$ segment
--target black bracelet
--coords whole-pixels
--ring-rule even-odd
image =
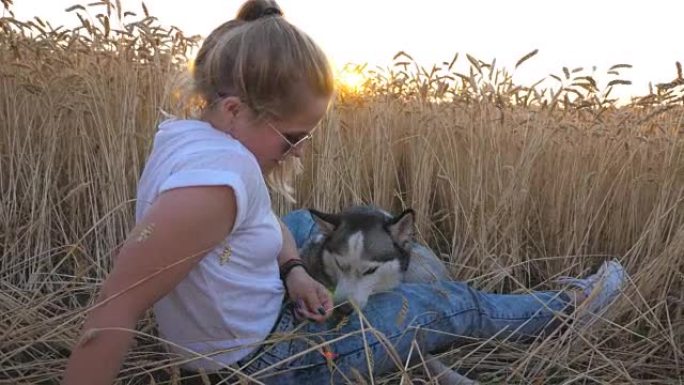
[[[293,268],[300,266],[308,273],[308,270],[303,262],[299,259],[294,258],[287,261],[282,265],[280,267],[280,279],[284,282],[287,277]]]

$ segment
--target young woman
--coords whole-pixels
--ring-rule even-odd
[[[132,341],[135,324],[148,308],[153,307],[161,336],[169,341],[169,350],[187,358],[184,368],[189,372],[209,372],[215,381],[247,375],[269,383],[314,383],[343,382],[355,368],[362,375],[378,375],[394,369],[405,360],[418,330],[425,327],[463,336],[535,336],[553,329],[552,321],[558,312],[571,310],[577,302],[590,311],[602,308],[617,294],[626,276],[617,262],[606,263],[597,274],[586,279],[569,281],[580,289],[519,295],[497,295],[478,292],[459,282],[443,282],[438,285],[403,285],[393,292],[372,296],[363,315],[386,340],[372,333],[362,333],[358,317],[352,317],[345,326],[329,321],[333,305],[329,292],[303,269],[291,231],[273,214],[266,179],[281,187],[288,158],[303,156],[303,148],[327,110],[333,94],[333,80],[329,63],[320,48],[304,33],[285,20],[276,2],[265,0],[247,0],[236,17],[215,29],[203,44],[196,59],[194,77],[197,92],[207,104],[198,120],[171,120],[161,123],[138,187],[135,227],[115,259],[114,268],[104,283],[97,305],[88,312],[81,340],[73,350],[64,375],[64,384],[112,384]],[[454,340],[441,334],[420,333],[418,340],[425,352],[447,347]],[[297,214],[292,221],[300,245],[314,228],[311,219]],[[299,327],[302,338],[286,340],[271,338]],[[297,306],[294,313],[313,322],[298,323],[289,305],[283,305],[286,293]],[[406,312],[401,323],[386,315]],[[369,353],[374,357],[372,368],[365,363]],[[326,342],[326,355],[315,345]]]

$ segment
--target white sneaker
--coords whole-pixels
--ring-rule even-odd
[[[586,298],[577,308],[577,319],[574,324],[581,327],[588,327],[596,321],[607,309],[614,301],[618,297],[627,281],[628,276],[621,265],[617,260],[605,261],[596,273],[585,278],[559,277],[554,282],[566,285],[574,286],[581,289]]]

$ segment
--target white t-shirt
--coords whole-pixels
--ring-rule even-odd
[[[216,370],[239,360],[251,352],[271,331],[281,308],[285,288],[279,278],[277,258],[282,246],[281,228],[271,208],[271,201],[261,170],[253,154],[229,135],[213,128],[209,123],[196,120],[167,120],[161,124],[155,137],[152,151],[139,182],[136,209],[136,220],[140,220],[159,194],[170,189],[191,186],[225,185],[233,188],[237,203],[237,215],[233,229],[224,242],[207,254],[177,287],[154,305],[154,312],[158,323],[160,335],[171,342],[170,350],[189,358],[196,358],[195,352],[211,356],[213,360],[201,359],[185,364],[185,368]]]

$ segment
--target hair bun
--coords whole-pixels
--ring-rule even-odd
[[[269,0],[247,0],[241,7],[236,18],[240,20],[251,21],[264,17],[273,16],[283,16],[283,12],[275,1]]]
[[[281,10],[279,8],[275,7],[268,7],[263,10],[260,17],[269,16],[273,15],[276,16],[283,16],[283,14]]]

